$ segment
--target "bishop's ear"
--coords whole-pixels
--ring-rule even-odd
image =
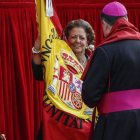
[[[103,20],[102,21],[102,26],[104,30],[107,30],[108,26],[107,22]]]
[[[107,23],[103,20],[102,21],[102,27],[104,36],[106,36],[107,27]]]
[[[103,32],[105,37],[108,35],[111,30],[112,26],[109,25],[106,21],[102,20],[102,24]]]

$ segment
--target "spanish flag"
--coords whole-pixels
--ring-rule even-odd
[[[91,117],[86,110],[87,106],[83,103],[81,95],[82,83],[81,76],[84,70],[83,66],[79,62],[66,41],[66,39],[54,7],[54,3],[50,0],[36,0],[38,21],[41,37],[41,53],[43,69],[44,73],[45,87],[43,99],[43,107],[42,130],[42,134],[43,140],[88,140],[89,133],[91,124]]]

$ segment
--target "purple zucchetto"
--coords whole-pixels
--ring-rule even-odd
[[[127,11],[125,7],[123,7],[125,6],[120,3],[116,1],[115,1],[113,2],[112,2],[108,4],[103,8],[102,12],[107,15],[112,16],[123,16],[127,14]]]

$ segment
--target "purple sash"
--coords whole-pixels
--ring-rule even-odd
[[[98,108],[99,114],[109,113],[113,112],[129,110],[138,109],[140,109],[140,89],[134,89],[130,90],[118,91],[104,94],[99,102],[97,106]]]

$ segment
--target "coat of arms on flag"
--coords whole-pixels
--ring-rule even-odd
[[[83,101],[82,103],[81,91],[82,81],[75,76],[68,70],[66,69],[62,66],[60,66],[59,77],[58,93],[60,99],[71,108],[79,110],[82,109],[82,105]]]

